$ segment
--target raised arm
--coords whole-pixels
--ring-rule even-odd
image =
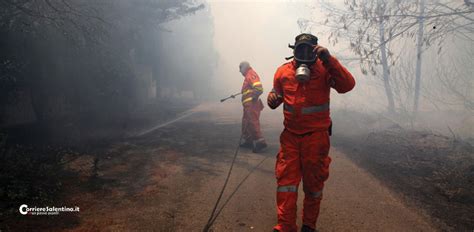
[[[355,81],[351,73],[334,57],[329,53],[328,49],[319,45],[316,45],[313,51],[317,53],[318,56],[321,60],[325,68],[329,74],[329,79],[328,81],[333,88],[339,93],[345,93],[353,89],[355,85]]]
[[[355,85],[355,81],[352,75],[335,57],[331,56],[326,60],[328,61],[324,62],[323,61],[323,66],[326,68],[329,73],[329,80],[331,84],[331,88],[332,87],[339,93],[344,93],[348,92],[353,89]]]

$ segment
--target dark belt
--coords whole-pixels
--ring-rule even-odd
[[[329,102],[326,103],[321,105],[318,105],[306,107],[301,108],[302,115],[303,114],[308,114],[325,111],[329,109]],[[294,113],[295,111],[294,107],[290,105],[286,104],[284,104],[284,110],[290,112],[290,113]]]

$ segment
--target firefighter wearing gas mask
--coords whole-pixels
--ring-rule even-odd
[[[260,113],[263,109],[263,103],[259,98],[263,91],[263,87],[259,77],[247,61],[242,61],[239,66],[239,70],[244,77],[244,81],[241,89],[242,97],[241,99],[243,107],[242,128],[242,137],[244,141],[240,146],[242,147],[249,148],[255,153],[263,151],[267,146],[261,132],[259,119]]]
[[[297,193],[301,179],[303,182],[303,190],[305,194],[303,205],[303,223],[302,232],[316,231],[316,225],[323,193],[324,182],[328,179],[331,159],[328,155],[330,147],[329,139],[331,123],[329,111],[330,88],[334,89],[339,93],[345,93],[353,89],[355,82],[353,77],[345,67],[323,47],[318,45],[318,40],[316,36],[309,34],[300,34],[295,39],[295,44],[289,47],[293,49],[294,59],[278,68],[274,77],[274,86],[268,97],[267,102],[270,108],[274,109],[283,103],[284,123],[285,128],[280,137],[280,148],[277,158],[275,169],[277,184],[277,202],[278,224],[274,227],[274,231],[287,232],[297,232],[296,217]]]

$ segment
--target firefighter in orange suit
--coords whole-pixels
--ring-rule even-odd
[[[311,232],[316,231],[316,222],[319,214],[320,204],[323,194],[324,183],[328,178],[331,159],[328,155],[330,146],[329,138],[331,123],[329,110],[330,88],[334,89],[339,93],[345,93],[353,89],[355,85],[355,80],[349,72],[335,57],[331,56],[327,49],[317,44],[317,37],[310,34],[300,34],[295,39],[295,44],[289,47],[293,49],[294,59],[278,68],[274,77],[274,86],[268,97],[267,102],[270,108],[274,109],[283,103],[284,123],[285,128],[280,137],[281,146],[277,158],[275,172],[277,180],[277,204],[278,224],[274,227],[274,231],[297,232],[296,220],[297,192],[301,180],[303,180],[303,190],[305,194],[302,213],[303,223],[301,232]]]
[[[244,61],[239,64],[239,70],[244,77],[244,80],[241,92],[242,94],[243,113],[242,124],[242,135],[244,142],[239,146],[250,148],[256,153],[260,152],[267,147],[265,140],[262,135],[259,119],[260,113],[263,109],[263,104],[259,97],[263,92],[263,88],[258,75],[253,69],[248,62]]]

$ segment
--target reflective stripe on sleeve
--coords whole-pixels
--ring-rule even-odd
[[[292,106],[287,104],[284,104],[284,110],[289,112],[292,113],[294,112],[294,110]]]
[[[244,95],[252,92],[254,90],[251,89],[249,89],[245,91],[242,93]]]
[[[252,97],[248,97],[250,98],[247,98],[243,100],[242,101],[243,104],[248,102],[252,101]]]
[[[255,82],[251,84],[253,85],[251,86],[255,87],[257,85],[262,85],[261,82]]]

